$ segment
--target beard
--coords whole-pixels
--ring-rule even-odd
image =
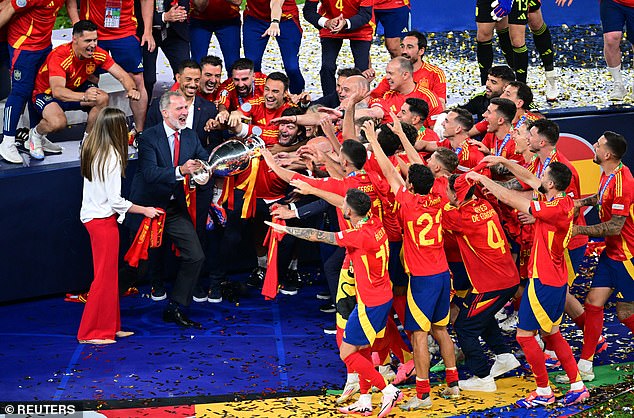
[[[547,192],[547,191],[543,185],[540,185],[538,189],[538,192],[542,194],[546,194]]]

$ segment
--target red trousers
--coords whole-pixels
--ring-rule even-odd
[[[120,330],[120,317],[118,283],[119,232],[115,214],[109,218],[94,219],[84,224],[90,236],[93,258],[94,278],[89,291],[89,295],[85,306],[77,336],[78,340],[107,339],[115,339],[115,333]]]

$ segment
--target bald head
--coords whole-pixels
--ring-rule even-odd
[[[354,75],[347,78],[343,83],[341,87],[341,92],[340,96],[341,100],[345,99],[351,96],[352,94],[357,93],[364,95],[370,90],[370,84],[368,80],[363,76],[359,75]]]

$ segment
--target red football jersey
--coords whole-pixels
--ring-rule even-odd
[[[532,200],[530,206],[530,212],[536,219],[534,226],[534,239],[529,262],[529,278],[539,278],[542,284],[558,287],[564,286],[568,281],[568,271],[564,255],[564,251],[568,246],[572,232],[574,209],[573,199],[569,195],[558,197],[550,201],[543,201]]]
[[[262,128],[262,133],[261,138],[265,143],[267,147],[278,143],[279,125],[271,123],[272,119],[280,117],[284,110],[295,105],[285,103],[279,108],[274,110],[270,110],[266,108],[263,97],[251,100],[240,107],[240,110],[246,117],[251,119],[250,124]]]
[[[9,45],[16,49],[35,51],[43,50],[51,45],[51,36],[58,12],[61,7],[65,2],[64,0],[11,0],[11,6],[16,12],[8,24],[7,37]]]
[[[358,303],[369,307],[378,306],[386,303],[392,299],[392,287],[388,272],[389,256],[389,247],[386,233],[378,217],[370,216],[368,220],[357,228],[342,230],[335,235],[338,246],[345,247],[353,268],[356,287],[356,295]]]
[[[80,18],[94,22],[98,28],[98,35],[100,40],[108,40],[119,39],[130,36],[136,36],[137,20],[135,15],[134,0],[86,0],[80,2]]]
[[[461,255],[475,293],[482,293],[509,288],[519,283],[519,276],[499,218],[495,210],[489,202],[483,199],[472,199],[458,208],[448,205],[443,210],[442,228],[457,235]]]
[[[35,82],[35,87],[33,93],[33,99],[38,94],[45,93],[50,94],[50,76],[59,76],[66,79],[66,89],[74,90],[86,81],[97,69],[101,68],[107,71],[116,63],[114,61],[107,52],[99,47],[97,47],[91,59],[80,59],[76,57],[72,49],[72,42],[58,46],[48,56],[45,62],[39,70]]]
[[[264,159],[259,159],[258,168],[255,181],[254,194],[256,198],[271,200],[276,200],[285,197],[288,186],[289,185],[272,171]],[[253,159],[248,169],[237,175],[235,183],[235,187],[241,190],[245,188],[248,181],[251,176],[253,168]]]
[[[402,241],[402,229],[398,217],[398,205],[395,200],[395,196],[387,180],[384,178],[383,173],[377,161],[374,153],[368,152],[368,158],[364,167],[367,172],[374,174],[372,181],[382,206],[381,220],[386,231],[390,242],[398,242]],[[398,161],[394,155],[389,157],[389,159],[393,166],[398,168]]]
[[[451,145],[450,141],[446,138],[445,138],[437,142],[437,146],[452,149],[458,155],[459,164],[455,172],[457,174],[462,174],[477,166],[484,157],[484,154],[480,151],[476,145],[469,144],[468,140],[466,140],[455,149]]]
[[[218,105],[224,105],[229,112],[239,109],[241,105],[251,100],[263,98],[264,92],[264,87],[267,76],[260,72],[254,72],[254,79],[252,87],[251,94],[246,97],[240,97],[238,94],[233,81],[230,77],[221,84],[219,88],[218,101]]]
[[[403,238],[403,251],[406,268],[414,276],[427,276],[441,273],[449,270],[443,246],[443,236],[441,224],[443,203],[440,195],[432,192],[426,195],[421,195],[410,192],[404,187],[396,193],[396,199],[399,203],[399,215],[404,233]]]
[[[608,175],[602,173],[598,192],[599,200],[599,215],[602,222],[607,222],[614,216],[626,216],[626,221],[619,235],[605,237],[606,248],[605,251],[607,256],[614,260],[621,261],[633,259],[634,241],[634,179],[631,172],[628,167],[621,165],[612,174]]]
[[[247,0],[244,14],[249,15],[255,18],[266,21],[270,21],[271,17],[271,13],[270,0]],[[282,7],[282,13],[281,20],[287,20],[291,19],[295,21],[299,24],[299,11],[295,0],[284,0]]]
[[[240,17],[240,7],[231,3],[226,0],[208,0],[208,5],[202,12],[198,12],[191,4],[190,14],[191,18],[195,19],[216,21],[223,20],[228,20],[238,18]]]
[[[493,132],[489,132],[483,137],[482,142],[489,150],[491,155],[497,156],[501,156],[507,159],[516,159],[518,155],[515,153],[515,149],[516,145],[514,140],[511,139],[511,133],[509,132],[501,139]]]
[[[548,163],[557,161],[566,165],[572,171],[572,178],[569,186],[566,190],[567,194],[574,199],[578,199],[581,198],[580,187],[580,178],[576,169],[566,157],[555,149],[554,149],[549,158]],[[528,165],[528,170],[540,178],[545,170],[541,160],[535,157]],[[588,240],[588,237],[583,235],[576,235],[570,240],[568,248],[571,249],[575,249],[587,244]],[[580,211],[578,216],[575,220],[575,224],[583,226],[586,225],[585,217],[582,210]],[[528,185],[524,185],[526,190],[531,188]],[[541,199],[543,196],[538,194],[537,197]]]
[[[384,113],[381,123],[391,123],[392,119],[389,113],[391,110],[395,115],[399,112],[403,104],[407,98],[416,98],[423,99],[429,105],[429,113],[427,118],[423,123],[425,127],[432,128],[435,122],[435,116],[443,112],[443,107],[437,96],[430,90],[426,88],[421,84],[417,84],[415,88],[411,93],[405,94],[400,93],[394,90],[391,90],[385,93],[382,98],[376,99],[372,99],[368,102],[370,107],[380,107]]]
[[[419,129],[416,141],[426,141],[438,143],[440,139],[433,129],[425,128],[424,126]],[[418,154],[425,160],[430,157],[432,153],[426,151],[422,151]]]
[[[398,8],[405,6],[410,6],[410,0],[375,0],[374,5],[374,10],[386,10]]]
[[[318,13],[328,19],[333,19],[343,14],[343,17],[347,19],[356,15],[361,7],[372,7],[375,0],[306,0],[312,2],[320,2]],[[338,33],[334,34],[325,28],[319,30],[320,37],[329,38],[341,38],[346,39],[371,41],[373,36],[374,28],[374,16],[370,22],[354,30],[347,30],[345,29]]]
[[[443,70],[435,65],[423,61],[421,68],[413,73],[413,80],[418,84],[430,90],[440,98],[446,101],[447,97],[446,89],[447,87],[447,81]],[[386,78],[383,78],[374,90],[372,90],[370,94],[372,98],[380,98],[387,92],[390,90],[389,84]]]

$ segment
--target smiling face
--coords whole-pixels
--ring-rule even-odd
[[[298,130],[299,130],[297,125],[293,123],[280,123],[279,128],[278,143],[283,146],[287,146],[292,145],[296,141]]]
[[[270,110],[278,109],[283,105],[285,92],[284,84],[282,81],[270,79],[267,79],[264,87],[264,91],[265,107]]]
[[[202,72],[200,80],[200,90],[206,94],[210,94],[215,92],[220,84],[222,72],[222,67],[209,64],[205,64],[202,68]]]
[[[486,97],[490,99],[496,97],[500,97],[504,90],[507,84],[503,79],[493,76],[489,74],[485,86],[485,93]]]
[[[484,112],[483,117],[488,123],[487,132],[495,132],[499,129],[501,119],[497,111],[498,106],[494,104],[489,104],[488,109]]]
[[[171,128],[175,130],[180,130],[185,128],[189,110],[185,98],[181,96],[171,96],[169,105],[168,105],[167,109],[161,111],[164,119],[167,125]]]
[[[403,85],[406,79],[405,74],[397,63],[392,61],[387,64],[386,69],[386,73],[385,78],[387,81],[391,90],[396,90]]]
[[[593,162],[600,165],[609,158],[610,151],[606,145],[606,140],[605,136],[601,136],[593,146],[593,148],[595,155],[593,158]]]
[[[92,58],[96,49],[97,45],[97,31],[84,31],[80,34],[73,36],[73,50],[77,56],[81,59],[88,59]]]
[[[234,70],[232,74],[232,80],[234,83],[237,92],[240,97],[245,97],[252,93],[254,77],[254,71],[247,69],[240,70]]]
[[[515,150],[516,154],[522,154],[529,148],[529,144],[528,137],[529,135],[527,127],[527,123],[523,123],[520,127],[513,130],[511,138],[512,138],[516,145]]]
[[[179,89],[187,99],[193,98],[198,90],[201,77],[201,70],[194,68],[184,68],[182,73],[176,73],[176,80],[179,84]]]

